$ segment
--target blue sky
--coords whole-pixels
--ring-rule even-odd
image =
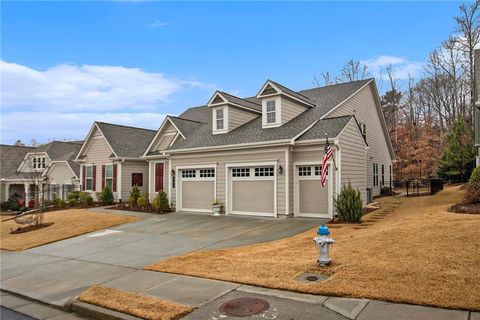
[[[165,114],[180,114],[186,107],[205,104],[216,88],[241,96],[254,96],[265,80],[270,78],[296,90],[313,87],[313,75],[328,71],[336,75],[344,63],[351,58],[365,62],[381,89],[385,87],[378,72],[392,62],[401,84],[409,74],[419,78],[428,54],[450,35],[455,26],[453,16],[458,13],[459,2],[199,2],[119,2],[2,2],[1,19],[1,70],[2,74],[1,121],[1,143],[12,143],[19,138],[28,143],[32,138],[44,143],[51,139],[83,139],[94,119],[157,129]]]

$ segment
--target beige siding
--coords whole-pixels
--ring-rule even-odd
[[[158,143],[158,144],[154,150],[163,150],[169,146],[172,141],[175,137],[175,134],[166,134],[162,135]]]
[[[233,130],[238,127],[254,119],[260,115],[249,111],[234,107],[230,106],[228,108],[228,127],[229,131]]]
[[[285,123],[294,118],[303,112],[307,110],[307,107],[305,107],[285,97],[281,97],[281,103],[282,123]]]
[[[160,150],[164,150],[172,141],[175,137],[178,132],[172,124],[168,121],[167,121],[161,132],[156,138],[153,144],[152,150],[155,151]]]
[[[9,199],[7,199],[7,195],[6,184],[4,182],[0,182],[0,202],[4,202]]]
[[[358,130],[356,122],[352,119],[342,132],[338,138],[341,152],[340,169],[341,167],[341,185],[345,185],[350,182],[353,187],[358,189],[361,193],[363,202],[365,205],[367,200],[366,195],[366,161],[365,148],[363,138],[359,130]]]
[[[47,174],[48,178],[48,182],[52,184],[72,184],[72,177],[74,177],[74,175],[66,163],[62,162],[60,163],[54,163],[50,168]]]
[[[270,147],[268,148],[254,148],[246,150],[239,150],[221,151],[198,153],[192,153],[185,155],[172,155],[172,168],[174,169],[178,166],[199,165],[204,164],[208,165],[212,164],[216,164],[217,168],[216,173],[216,187],[217,193],[215,198],[224,203],[225,203],[226,171],[226,164],[231,163],[246,163],[255,162],[278,161],[278,164],[285,168],[285,147]],[[281,174],[276,173],[277,177],[277,207],[279,215],[284,215],[286,205],[285,182],[285,172]],[[175,191],[173,188],[172,193],[172,202],[175,207]],[[179,180],[177,176],[177,184]]]
[[[121,197],[122,201],[128,201],[130,193],[132,189],[132,173],[143,173],[143,186],[140,186],[139,188],[142,194],[148,193],[148,184],[149,180],[148,173],[148,163],[141,161],[126,161],[121,164]]]
[[[286,151],[288,154],[288,192],[289,206],[287,215],[288,214],[293,214],[294,212],[294,176],[295,172],[294,165],[294,157],[293,148],[289,146]]]
[[[388,174],[389,167],[392,163],[388,148],[387,141],[388,137],[385,136],[382,128],[383,114],[378,114],[373,88],[373,83],[365,87],[339,107],[327,116],[332,117],[355,114],[358,121],[366,124],[367,136],[367,141],[369,148],[367,154],[367,187],[372,188],[373,195],[377,195],[380,193],[381,171],[381,165],[385,164],[385,180],[387,184],[389,180]],[[379,186],[373,186],[373,163],[378,163],[379,167]]]

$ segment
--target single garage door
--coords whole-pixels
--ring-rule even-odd
[[[179,185],[180,189],[179,196],[179,211],[210,212],[212,204],[215,198],[215,168],[205,168],[199,169],[194,168],[190,169],[184,169],[180,170],[180,178]]]
[[[330,217],[329,210],[329,196],[328,188],[330,187],[328,175],[325,187],[322,187],[320,178],[321,166],[319,165],[303,165],[299,166],[296,166],[295,188],[295,212],[297,216],[311,217],[328,218]]]
[[[232,167],[229,173],[230,179],[229,213],[231,214],[264,216],[275,217],[275,166],[256,166],[254,167]]]

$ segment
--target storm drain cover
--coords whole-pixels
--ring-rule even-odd
[[[268,309],[269,307],[269,303],[263,299],[248,297],[239,298],[231,300],[226,302],[220,306],[220,311],[224,314],[235,317],[241,317],[258,314]]]

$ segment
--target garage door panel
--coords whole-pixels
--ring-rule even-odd
[[[274,184],[272,180],[266,180],[264,181],[258,180],[256,181],[232,181],[232,211],[242,212],[265,213],[274,214]]]
[[[314,213],[323,214],[328,213],[328,194],[327,189],[322,187],[320,179],[316,180],[299,180],[299,209],[300,213]]]
[[[204,209],[206,210],[211,209],[211,205],[215,197],[214,192],[214,181],[182,181],[182,208],[191,209]]]

